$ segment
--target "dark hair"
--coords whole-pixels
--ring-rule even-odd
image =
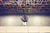
[[[24,15],[24,19],[28,18],[27,17],[27,15]]]

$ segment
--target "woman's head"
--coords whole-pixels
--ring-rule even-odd
[[[26,19],[27,17],[27,15],[23,15],[23,18]]]

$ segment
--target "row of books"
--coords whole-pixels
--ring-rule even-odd
[[[39,5],[43,5],[41,4],[47,5],[49,3],[47,1],[43,2],[39,1],[41,2],[34,1],[36,2],[0,2],[0,4],[7,4],[18,5],[16,4],[21,5],[27,5],[25,4],[33,5],[37,5],[35,4]]]
[[[48,1],[46,0],[1,0],[4,1]]]

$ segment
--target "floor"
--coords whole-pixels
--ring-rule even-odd
[[[8,15],[10,16],[0,16],[0,33],[50,33],[50,16],[38,15],[27,15],[29,18],[29,22],[28,20],[27,26],[23,26],[22,22],[20,18],[22,17],[18,15],[19,16],[15,15],[10,15],[12,16]]]

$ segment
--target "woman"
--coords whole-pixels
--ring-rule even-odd
[[[24,26],[27,25],[28,19],[29,19],[27,15],[23,15],[21,18],[22,21]]]

